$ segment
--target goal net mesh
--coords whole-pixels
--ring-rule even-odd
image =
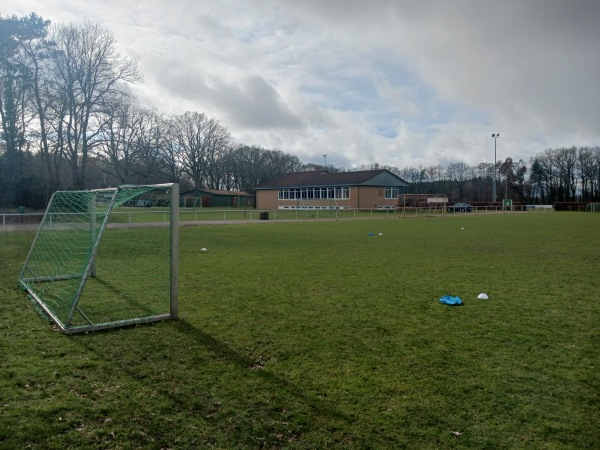
[[[170,309],[171,251],[170,228],[172,207],[169,188],[153,186],[126,186],[121,188],[84,191],[61,191],[54,194],[49,204],[20,276],[20,284],[63,332],[78,332],[169,318]]]

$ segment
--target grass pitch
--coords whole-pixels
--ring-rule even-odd
[[[119,330],[67,337],[53,330],[15,285],[33,237],[31,233],[0,234],[0,330],[0,448],[340,448],[593,448],[599,446],[599,326],[600,216],[583,212],[427,218],[185,227],[181,231],[180,290],[180,320]],[[438,302],[444,294],[460,295],[465,305],[451,308]],[[491,296],[489,300],[476,299],[481,291]]]

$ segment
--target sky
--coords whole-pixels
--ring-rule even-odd
[[[133,88],[140,104],[170,115],[189,111],[202,112],[221,121],[237,143],[282,150],[307,163],[326,164],[351,169],[374,163],[402,168],[463,162],[472,165],[508,158],[528,160],[551,147],[600,146],[600,0],[137,0],[2,0],[0,16],[23,16],[33,12],[55,24],[95,22],[115,33],[121,53],[137,61],[145,81]],[[501,134],[495,141],[491,133]]]

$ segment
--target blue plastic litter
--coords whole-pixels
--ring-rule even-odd
[[[374,236],[376,234],[372,233],[368,233],[369,238],[370,236]]]
[[[463,303],[459,296],[455,296],[445,295],[440,298],[440,302],[447,305],[462,305]]]

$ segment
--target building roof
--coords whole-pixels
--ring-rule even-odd
[[[317,170],[302,172],[286,173],[261,183],[257,186],[257,190],[297,187],[341,186],[361,185],[370,186],[408,186],[408,183],[398,176],[391,172],[385,169],[378,170],[356,171],[333,173],[325,170]]]
[[[190,195],[196,193],[205,193],[213,195],[230,196],[253,196],[253,194],[241,191],[214,190],[210,189],[194,189],[180,193],[180,196],[186,195]]]

